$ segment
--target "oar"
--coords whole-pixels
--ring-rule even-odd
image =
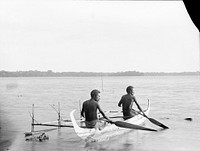
[[[120,121],[110,121],[106,120],[107,123],[108,122],[112,124],[114,124],[119,127],[133,129],[142,130],[153,131],[157,131],[157,130],[149,128],[144,127],[137,125],[132,124]],[[74,126],[66,125],[64,126],[67,127],[72,127]],[[100,119],[105,121],[105,119],[101,118],[103,119]]]
[[[142,114],[139,112],[137,112],[147,118],[148,119],[150,120],[149,121],[156,125],[161,127],[165,129],[166,129],[170,128],[168,127],[167,126],[152,118],[150,118],[141,110]],[[149,101],[149,100],[148,99],[148,101]],[[139,107],[139,104],[138,105]]]
[[[152,118],[147,117],[147,116],[142,114],[138,112],[139,114],[145,117],[151,121],[153,123],[165,129],[168,129],[168,127],[163,124]],[[111,118],[125,118],[123,117],[127,118],[130,118],[134,116],[114,116],[112,117],[108,117]]]
[[[112,124],[114,124],[119,127],[133,129],[142,130],[153,131],[157,131],[157,130],[149,128],[144,127],[137,125],[131,124],[126,122],[118,121],[107,121],[110,122]]]

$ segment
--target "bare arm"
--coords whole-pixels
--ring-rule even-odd
[[[98,105],[97,107],[100,113],[101,113],[104,118],[110,121],[110,120],[104,113],[99,104]]]
[[[84,114],[84,104],[83,104],[81,112],[81,116],[84,117],[85,117]]]
[[[122,97],[118,104],[119,107],[121,107],[122,103]]]
[[[137,101],[135,97],[133,97],[133,99],[137,106],[140,111],[143,112]]]

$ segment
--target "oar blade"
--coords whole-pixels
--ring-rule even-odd
[[[157,125],[165,129],[169,129],[170,128],[156,120],[152,118],[148,118],[150,121],[156,125]]]
[[[124,128],[134,129],[139,130],[153,131],[157,131],[157,130],[149,128],[144,127],[137,125],[132,124],[120,121],[116,121],[114,122],[113,122],[116,126]]]

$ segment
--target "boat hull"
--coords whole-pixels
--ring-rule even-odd
[[[83,128],[78,125],[75,119],[73,113],[74,115],[75,110],[74,110],[70,113],[70,117],[76,133],[79,137],[87,142],[99,142],[107,140],[111,137],[123,134],[131,130],[132,129],[123,128],[119,127],[114,124],[112,124],[108,123],[104,129],[100,130],[93,128]],[[127,120],[122,121],[125,122],[137,125],[143,125],[146,119],[143,115],[141,115],[139,114]],[[150,109],[150,104],[148,101],[148,106],[146,110],[144,110],[145,114],[148,116]]]

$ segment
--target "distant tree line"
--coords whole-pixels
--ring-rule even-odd
[[[191,75],[200,75],[200,72],[179,72],[175,73],[155,72],[145,72],[145,73],[134,71],[116,72],[53,72],[52,70],[44,71],[31,70],[29,71],[0,71],[0,77],[82,77],[99,76],[174,76]]]
[[[118,72],[109,72],[111,73],[105,72],[53,72],[52,70],[44,71],[31,70],[29,71],[17,71],[13,72],[9,71],[0,71],[0,77],[62,77],[71,76],[79,77],[96,76],[143,76],[143,73],[134,71]]]
[[[162,72],[147,72],[143,74],[146,76],[195,76],[200,75],[200,72],[198,71],[196,72],[168,72],[170,73]]]

